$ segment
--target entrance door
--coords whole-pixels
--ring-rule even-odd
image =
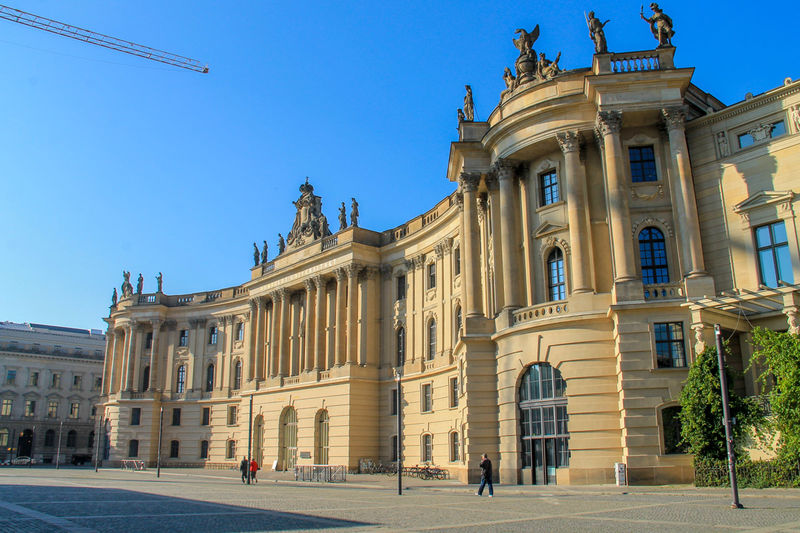
[[[25,429],[20,435],[18,441],[18,448],[17,455],[18,457],[23,456],[31,457],[33,449],[33,431],[30,429]]]
[[[296,412],[291,406],[284,411],[283,430],[283,438],[282,461],[284,470],[288,470],[293,469],[296,464],[297,450],[297,417]]]
[[[263,465],[263,423],[264,425],[263,417],[259,414],[254,422],[253,433],[253,449],[252,453],[253,457],[259,465]]]

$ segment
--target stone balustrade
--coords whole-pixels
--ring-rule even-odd
[[[670,283],[644,285],[644,297],[646,301],[676,299],[683,299],[685,296],[683,282],[674,282]]]
[[[517,310],[512,313],[512,325],[516,325],[522,323],[529,322],[545,318],[549,318],[556,315],[565,314],[568,312],[568,308],[567,301],[550,302]]]

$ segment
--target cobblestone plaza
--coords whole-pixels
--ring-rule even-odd
[[[377,475],[351,476],[345,484],[330,485],[294,483],[283,474],[267,474],[257,485],[243,486],[236,471],[163,470],[159,479],[154,470],[139,472],[102,469],[96,474],[92,469],[14,468],[0,469],[0,531],[26,532],[153,531],[345,531],[643,531],[800,531],[800,490],[742,490],[743,510],[729,510],[730,496],[728,489],[698,489],[690,486],[624,487],[601,485],[574,487],[497,485],[494,499],[475,497],[475,488],[451,481],[408,480],[402,497],[397,495],[395,478]]]

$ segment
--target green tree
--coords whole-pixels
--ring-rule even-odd
[[[680,414],[682,442],[688,446],[688,451],[700,459],[725,459],[727,455],[720,383],[716,347],[708,347],[699,354],[689,370],[689,374],[680,396],[681,410]],[[730,415],[737,422],[733,425],[734,441],[738,456],[742,441],[752,426],[760,426],[761,414],[757,405],[748,399],[738,397],[729,386],[729,395]],[[726,366],[726,373],[729,385],[733,383],[731,370]]]
[[[753,343],[756,347],[751,364],[758,363],[767,368],[758,378],[767,390],[773,416],[772,424],[780,433],[778,449],[781,456],[793,459],[800,459],[800,336],[784,332],[778,332],[756,326],[753,331]]]

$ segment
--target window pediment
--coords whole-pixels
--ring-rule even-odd
[[[733,209],[734,212],[743,216],[748,212],[763,206],[779,204],[785,204],[790,203],[794,198],[794,194],[792,190],[786,191],[759,191],[743,201],[735,205]]]
[[[534,232],[534,238],[540,239],[550,234],[565,231],[569,228],[565,225],[555,224],[550,222],[544,221]]]

